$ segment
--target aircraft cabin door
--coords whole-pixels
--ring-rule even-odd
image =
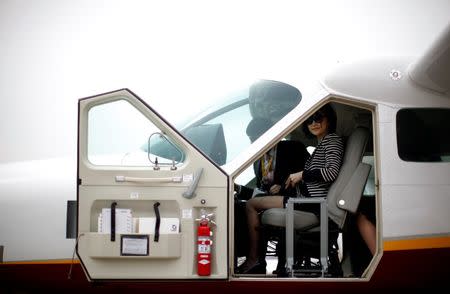
[[[227,261],[228,203],[228,175],[204,155],[131,91],[125,89],[79,100],[78,151],[78,235],[77,254],[89,280],[204,279],[228,279]],[[198,236],[199,219],[206,214],[208,223],[213,236],[201,236],[213,242],[201,243]],[[207,276],[200,276],[198,270],[199,263],[206,269]]]

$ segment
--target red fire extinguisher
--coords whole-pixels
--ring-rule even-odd
[[[197,234],[198,238],[197,245],[198,243],[197,262],[197,268],[198,266],[197,272],[199,276],[207,276],[211,275],[211,246],[212,246],[210,222],[213,222],[209,218],[212,214],[205,215],[207,214],[202,213],[202,215],[199,221],[198,232]]]

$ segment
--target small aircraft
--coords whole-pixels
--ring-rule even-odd
[[[44,287],[75,290],[144,289],[184,290],[189,285],[189,291],[213,290],[219,286],[234,291],[257,289],[278,290],[320,289],[361,290],[377,288],[428,287],[444,284],[450,273],[450,182],[450,25],[420,58],[381,58],[340,65],[315,84],[295,79],[279,81],[275,77],[253,81],[236,90],[220,94],[224,99],[181,123],[172,125],[128,88],[80,99],[78,106],[78,160],[60,159],[4,164],[0,166],[2,203],[0,244],[2,261],[0,268],[1,290],[17,289],[32,290]],[[350,141],[358,129],[366,130],[365,140],[358,151],[347,152],[349,158],[358,152],[357,161],[336,197],[322,201],[324,216],[310,233],[319,237],[312,243],[313,253],[305,259],[304,246],[298,245],[304,236],[293,223],[293,212],[287,208],[283,213],[288,272],[283,277],[273,273],[241,275],[234,270],[241,261],[241,231],[246,230],[237,219],[235,184],[256,187],[253,163],[280,141],[300,141],[309,147],[315,144],[300,130],[312,113],[329,103],[337,113],[337,133]],[[354,223],[362,204],[367,204],[373,215],[375,250],[372,255]],[[245,132],[247,124],[256,117],[269,118],[274,125],[252,143]],[[61,197],[76,188],[77,200],[68,202],[67,210],[54,210],[66,200]],[[268,242],[267,260],[277,260],[277,253],[272,248],[281,242],[279,237]],[[341,215],[335,239],[327,223],[336,222],[335,211]],[[339,273],[330,271],[337,264]]]

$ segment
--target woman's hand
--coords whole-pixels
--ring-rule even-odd
[[[303,171],[301,171],[296,173],[290,174],[285,183],[286,188],[293,187],[302,180]]]
[[[281,189],[281,185],[275,184],[271,186],[269,192],[271,195],[275,195],[279,194],[279,193]]]

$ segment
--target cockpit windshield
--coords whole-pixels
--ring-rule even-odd
[[[298,89],[285,83],[269,80],[258,80],[234,92],[206,110],[201,112],[187,123],[177,124],[177,127],[183,135],[219,165],[223,165],[232,160],[243,150],[300,103],[302,96]],[[151,153],[164,158],[170,158],[174,152],[167,142],[162,140],[143,145],[142,149],[147,152],[150,147]],[[264,121],[265,126],[257,125]],[[175,160],[182,161],[181,157]],[[262,130],[256,129],[264,126]]]

